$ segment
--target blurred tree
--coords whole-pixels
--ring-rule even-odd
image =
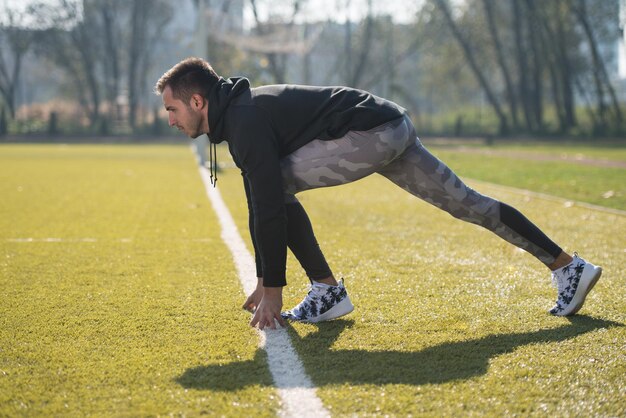
[[[528,6],[531,10],[531,15],[537,19],[542,51],[542,55],[547,59],[553,101],[558,119],[560,132],[565,133],[577,125],[575,110],[574,81],[576,77],[575,55],[579,53],[579,38],[575,30],[570,9],[571,5],[568,1],[560,0],[538,3],[533,0],[527,0]]]
[[[517,86],[517,90],[528,130],[532,132],[534,126],[531,108],[532,107],[529,95],[530,91],[530,82],[528,77],[529,73],[527,59],[528,56],[524,40],[523,28],[527,20],[522,16],[522,0],[511,0],[513,19],[513,28],[516,62],[519,75]]]
[[[518,127],[518,123],[517,100],[511,74],[507,62],[505,58],[506,54],[498,33],[494,0],[483,0],[483,5],[487,21],[487,26],[491,36],[497,59],[497,62],[505,82],[506,92],[506,96],[509,106],[509,110],[512,121],[512,128],[517,131]]]
[[[605,102],[605,94],[609,94],[611,101],[611,109],[617,125],[621,126],[623,118],[618,100],[614,89],[607,73],[606,67],[603,60],[600,55],[598,44],[590,21],[587,4],[587,0],[577,0],[572,7],[572,11],[583,29],[587,43],[591,52],[592,62],[592,73],[596,91],[597,107],[597,117],[593,118],[595,121],[595,129],[600,131],[605,129],[609,124],[607,112],[608,112],[607,106]]]
[[[227,0],[220,0],[216,2],[206,2],[195,0],[199,12],[204,14],[202,23],[211,29],[206,35],[206,54],[218,73],[230,74],[234,71],[241,71],[255,82],[285,83],[294,82],[290,75],[295,67],[302,67],[301,74],[304,79],[311,79],[311,52],[318,40],[322,31],[320,26],[314,25],[312,29],[305,23],[296,23],[307,0],[284,0],[278,1],[258,0],[246,0],[254,20],[254,27],[246,34],[233,19],[244,4]],[[262,12],[267,11],[267,16]]]
[[[263,54],[270,45],[262,38],[256,35],[243,33],[243,10],[244,0],[233,1],[229,0],[194,0],[196,19],[194,31],[196,37],[194,54],[208,59],[218,74],[231,75],[235,73],[244,74],[255,82],[263,71],[258,65],[256,54]],[[285,39],[283,45],[289,42],[289,39]]]
[[[128,5],[127,3],[114,0],[100,0],[95,6],[99,15],[102,26],[103,36],[102,36],[104,60],[103,61],[103,74],[106,99],[108,103],[108,117],[111,122],[120,122],[122,116],[122,109],[118,102],[118,98],[121,93],[122,71],[122,49],[124,45],[122,41],[124,30],[123,28],[128,24],[128,19],[126,18]]]
[[[48,135],[54,136],[58,134],[59,133],[58,128],[58,118],[57,113],[53,111],[54,112],[50,112],[48,123]]]
[[[498,119],[500,132],[507,132],[507,121],[512,121],[512,131],[519,131],[518,104],[521,109],[526,131],[540,133],[547,129],[544,113],[546,106],[555,110],[559,132],[566,133],[579,126],[576,113],[577,99],[575,88],[586,98],[595,97],[597,112],[590,112],[595,124],[601,127],[621,126],[623,118],[616,92],[606,69],[606,65],[595,33],[613,26],[618,4],[613,0],[594,3],[593,10],[588,5],[589,0],[511,0],[507,3],[490,0],[480,0],[481,9],[478,0],[467,0],[455,3],[455,9],[449,0],[433,0],[425,2],[421,13],[428,12],[430,2],[435,6],[462,53],[464,60]],[[453,61],[438,60],[439,68],[445,73],[445,68],[455,65]],[[605,46],[616,41],[615,31],[612,36],[604,39]],[[461,88],[462,78],[453,78],[456,88]],[[476,13],[479,8],[485,12],[483,19]],[[444,45],[436,45],[438,51],[445,51]],[[611,10],[614,12],[601,14],[597,10]],[[509,104],[505,107],[499,104],[504,100]],[[494,48],[484,48],[487,43]],[[613,119],[609,120],[609,109]],[[601,133],[596,126],[595,131]]]
[[[364,7],[358,9],[362,12],[362,18],[356,21],[350,18],[351,13],[356,7],[352,0],[336,1],[336,12],[331,20],[327,22],[320,42],[315,54],[323,54],[327,62],[326,66],[330,69],[325,79],[325,83],[340,84],[353,87],[371,90],[380,95],[389,96],[400,87],[396,82],[397,66],[408,58],[416,50],[417,42],[405,49],[405,37],[398,42],[403,46],[400,53],[396,54],[396,36],[412,35],[412,30],[399,31],[389,15],[376,13],[376,5],[382,2],[374,0],[363,0],[359,3]],[[406,43],[410,43],[415,40],[411,39]]]
[[[196,19],[195,36],[201,37],[196,42],[195,54],[208,59],[218,74],[229,74],[234,68],[238,68],[237,63],[240,54],[236,46],[222,39],[228,37],[227,33],[230,29],[227,24],[232,2],[228,0],[220,0],[220,3],[216,5],[202,0],[194,0]]]
[[[541,27],[534,4],[534,0],[526,0],[524,4],[521,0],[512,0],[512,8],[514,23],[514,33],[517,69],[519,75],[517,92],[521,101],[527,132],[539,132],[544,129],[543,82],[546,64],[544,48],[541,32]]]
[[[82,5],[75,1],[65,0],[60,0],[56,6],[46,2],[35,3],[30,8],[30,13],[36,18],[38,27],[42,28],[37,39],[37,52],[51,61],[67,73],[80,103],[89,120],[91,128],[95,128],[100,123],[101,87],[98,77],[98,68],[101,62],[101,46],[100,27],[91,7],[83,10]]]
[[[618,36],[614,31],[618,0],[422,0],[413,19],[386,14],[388,0],[326,0],[327,11],[314,10],[318,3],[305,0],[195,0],[196,26],[167,31],[174,7],[165,0],[60,0],[53,6],[49,0],[41,0],[33,9],[37,24],[28,33],[39,34],[36,51],[64,72],[60,92],[78,101],[94,130],[109,128],[110,122],[123,119],[128,125],[117,125],[117,132],[139,129],[152,113],[149,91],[158,54],[166,58],[158,66],[165,66],[175,54],[164,45],[160,52],[155,43],[164,38],[172,46],[188,44],[193,30],[197,35],[196,53],[209,59],[220,74],[244,73],[255,83],[343,84],[366,89],[409,107],[423,132],[468,134],[501,132],[560,133],[582,132],[589,127],[585,114],[575,112],[583,104],[596,133],[618,132],[615,127],[623,126],[623,117],[607,51]],[[15,63],[4,30],[0,73],[0,86],[7,86]],[[251,27],[244,31],[243,6],[248,7]]]
[[[16,93],[20,80],[22,63],[25,55],[31,46],[33,39],[33,31],[24,26],[24,14],[11,9],[5,4],[3,12],[4,18],[0,23],[0,93],[9,110],[9,115],[11,119],[15,118],[16,106]]]
[[[499,134],[507,134],[509,129],[508,126],[507,118],[495,93],[492,84],[489,82],[484,70],[484,67],[479,64],[468,38],[464,35],[454,19],[453,19],[449,4],[447,0],[435,0],[436,5],[444,17],[446,22],[454,37],[462,49],[465,57],[472,71],[486,95],[488,101],[492,107],[498,118],[499,124]]]
[[[29,11],[36,19],[37,25],[43,29],[37,41],[37,51],[67,73],[73,85],[73,92],[88,117],[91,129],[109,134],[111,123],[122,117],[123,110],[120,106],[120,96],[126,95],[124,102],[128,103],[127,116],[130,127],[133,131],[137,128],[138,111],[148,89],[147,73],[151,65],[156,43],[163,34],[162,28],[172,19],[172,6],[165,0],[137,0],[130,3],[123,0],[60,0],[56,6],[44,0],[31,6]],[[101,115],[104,100],[108,109],[107,115]]]
[[[281,32],[287,34],[292,33],[296,18],[300,10],[302,0],[292,0],[292,12],[290,18],[285,22],[263,22],[260,17],[257,2],[257,0],[250,0],[250,3],[255,21],[255,28],[256,34],[262,37],[270,36],[274,32]],[[286,82],[286,67],[288,63],[288,54],[295,52],[291,49],[279,50],[268,49],[264,54],[268,63],[268,68],[272,76],[275,83],[281,84]],[[282,39],[285,43],[290,42],[288,38]]]
[[[146,77],[149,69],[152,64],[153,52],[157,43],[163,34],[162,28],[173,18],[173,11],[171,3],[166,0],[133,0],[130,19],[131,25],[128,53],[128,112],[130,128],[134,131],[137,127],[137,116],[140,98],[145,96],[148,83]]]
[[[8,123],[5,108],[5,106],[0,106],[0,137],[5,136],[8,132]]]
[[[367,0],[367,13],[361,24],[362,28],[362,32],[359,37],[355,40],[351,29],[352,23],[349,19],[346,19],[346,59],[345,63],[346,73],[346,85],[357,87],[361,85],[361,81],[368,67],[368,61],[372,51],[371,45],[374,32],[373,1]],[[359,43],[355,49],[354,45],[355,41]],[[346,7],[350,8],[350,2],[348,2]],[[353,62],[353,57],[357,60]]]

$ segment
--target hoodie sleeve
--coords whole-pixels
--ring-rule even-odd
[[[229,143],[231,152],[241,168],[249,190],[249,207],[253,212],[253,241],[256,245],[255,249],[261,261],[263,276],[264,287],[281,287],[286,285],[285,271],[286,267],[287,239],[286,216],[278,142],[272,127],[270,118],[264,111],[253,106],[243,106],[232,113]]]
[[[250,188],[246,177],[242,171],[243,183],[247,201],[249,216],[249,230],[255,253],[255,261],[256,271],[257,277],[263,277],[262,262],[260,256],[260,252],[257,245],[255,236],[254,221],[254,210],[253,210],[250,192]]]

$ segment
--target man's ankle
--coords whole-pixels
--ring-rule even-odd
[[[547,266],[553,271],[554,271],[560,268],[564,267],[569,264],[573,261],[573,257],[568,254],[564,252],[561,252],[561,253],[553,263]]]
[[[324,284],[332,286],[338,286],[339,284],[332,274],[331,276],[321,279],[311,279],[315,282]]]

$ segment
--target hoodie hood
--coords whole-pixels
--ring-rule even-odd
[[[215,144],[223,142],[226,138],[225,137],[223,116],[227,108],[232,100],[244,92],[250,89],[250,84],[247,78],[237,77],[226,79],[220,77],[210,90],[208,100],[209,104],[208,109],[209,138],[211,142]]]
[[[216,187],[217,177],[217,155],[216,144],[223,142],[225,140],[224,123],[223,116],[231,101],[241,94],[250,89],[250,82],[245,78],[230,78],[227,80],[220,77],[210,90],[208,100],[208,118],[209,132],[208,136],[210,143],[209,149],[210,153],[209,160],[210,180],[213,186]]]

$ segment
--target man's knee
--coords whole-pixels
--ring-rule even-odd
[[[455,218],[481,225],[488,225],[500,222],[500,202],[497,200],[479,193],[470,188],[467,188],[467,193],[465,197],[459,200],[453,199],[447,203],[447,211]]]

